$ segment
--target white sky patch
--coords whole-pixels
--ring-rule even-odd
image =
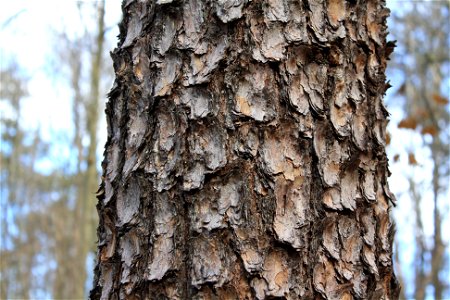
[[[51,139],[50,133],[55,130],[59,130],[67,132],[71,131],[73,127],[71,121],[71,106],[69,105],[71,96],[71,91],[61,88],[57,85],[42,71],[38,71],[30,82],[28,87],[31,97],[27,97],[22,107],[22,125],[26,128],[35,128],[40,125],[42,127],[43,139],[47,140]]]
[[[14,1],[2,1],[0,13],[0,68],[6,68],[14,59],[28,80],[28,87],[29,96],[23,99],[21,103],[21,125],[24,130],[34,130],[39,128],[42,137],[45,141],[53,143],[60,143],[61,133],[65,133],[67,140],[72,134],[73,129],[72,110],[72,91],[57,77],[62,75],[52,72],[51,62],[55,60],[58,45],[56,33],[64,31],[70,37],[81,35],[86,28],[96,28],[95,12],[91,9],[83,9],[94,1],[81,1],[82,7],[81,11],[76,4],[80,1],[64,0],[27,0],[16,0]],[[115,45],[114,37],[118,35],[117,25],[121,17],[121,0],[106,0],[106,6],[105,23],[108,30],[107,34],[110,41],[104,46]],[[106,140],[106,126],[103,113],[99,123],[99,154],[103,153],[103,146]],[[51,165],[51,161],[42,161],[39,166],[46,169]],[[0,107],[2,114],[9,114],[3,103]],[[104,64],[112,64],[112,60],[107,60]],[[106,95],[102,94],[103,99],[106,103]],[[85,24],[88,19],[91,24]],[[62,150],[58,153],[66,153]],[[113,49],[104,49],[108,51]]]

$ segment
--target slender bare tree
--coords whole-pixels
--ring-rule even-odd
[[[413,216],[415,239],[413,265],[409,271],[413,280],[404,284],[412,287],[406,297],[422,300],[432,295],[433,299],[445,299],[450,287],[445,275],[449,270],[448,243],[443,235],[442,224],[448,214],[447,197],[449,189],[450,171],[449,159],[450,145],[450,134],[449,85],[450,75],[448,71],[450,44],[448,37],[450,26],[448,19],[450,15],[450,1],[433,1],[412,3],[410,7],[394,17],[395,25],[393,33],[399,44],[399,50],[395,56],[392,65],[392,70],[401,76],[405,82],[399,85],[397,96],[403,97],[403,101],[396,96],[395,101],[404,105],[405,118],[399,122],[398,127],[415,131],[422,135],[422,144],[417,135],[411,134],[415,139],[414,146],[409,149],[410,170],[407,170],[410,187],[409,192],[414,212]],[[426,159],[423,155],[416,158],[415,152],[428,147],[430,154],[428,161],[432,168],[431,172],[424,167]],[[426,219],[432,220],[433,227],[432,234],[428,234]],[[428,172],[422,183],[414,174]],[[426,203],[433,206],[432,214],[423,209]]]

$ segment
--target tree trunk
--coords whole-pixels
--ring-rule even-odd
[[[381,99],[387,87],[385,80],[386,59],[392,50],[392,43],[386,43],[386,18],[388,14],[384,1],[319,1],[172,0],[124,1],[119,46],[112,54],[116,76],[106,109],[109,127],[103,167],[103,182],[98,192],[100,224],[98,229],[99,245],[92,299],[347,299],[355,298],[398,299],[399,286],[393,273],[392,258],[393,225],[389,213],[393,197],[387,186],[388,171],[385,144],[386,110]]]

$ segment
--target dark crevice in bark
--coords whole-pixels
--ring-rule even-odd
[[[184,243],[183,248],[183,265],[181,270],[180,275],[182,274],[184,278],[183,279],[185,282],[183,292],[183,299],[190,299],[191,297],[190,285],[189,262],[190,252],[193,247],[190,247],[191,239],[196,238],[191,235],[190,224],[190,207],[192,204],[187,199],[188,192],[181,192],[181,198],[183,202],[183,233],[184,237],[183,242]],[[179,181],[178,185],[183,184]]]

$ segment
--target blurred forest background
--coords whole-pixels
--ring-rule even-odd
[[[95,192],[99,182],[103,146],[106,139],[106,124],[103,110],[108,90],[112,86],[113,72],[109,52],[115,46],[121,14],[119,1],[37,1],[18,1],[15,5],[0,0],[0,79],[1,143],[0,162],[1,190],[0,299],[85,299],[91,287],[95,252],[97,214]],[[402,299],[450,299],[449,236],[450,128],[450,17],[449,13],[450,1],[387,1],[392,12],[389,20],[390,40],[397,40],[397,46],[390,62],[388,76],[393,87],[389,89],[385,100],[391,113],[389,128],[390,138],[387,148],[393,175],[390,179],[391,190],[397,195],[397,206],[392,212],[397,224],[395,263],[398,277],[402,284]],[[44,35],[37,26],[45,18]]]

